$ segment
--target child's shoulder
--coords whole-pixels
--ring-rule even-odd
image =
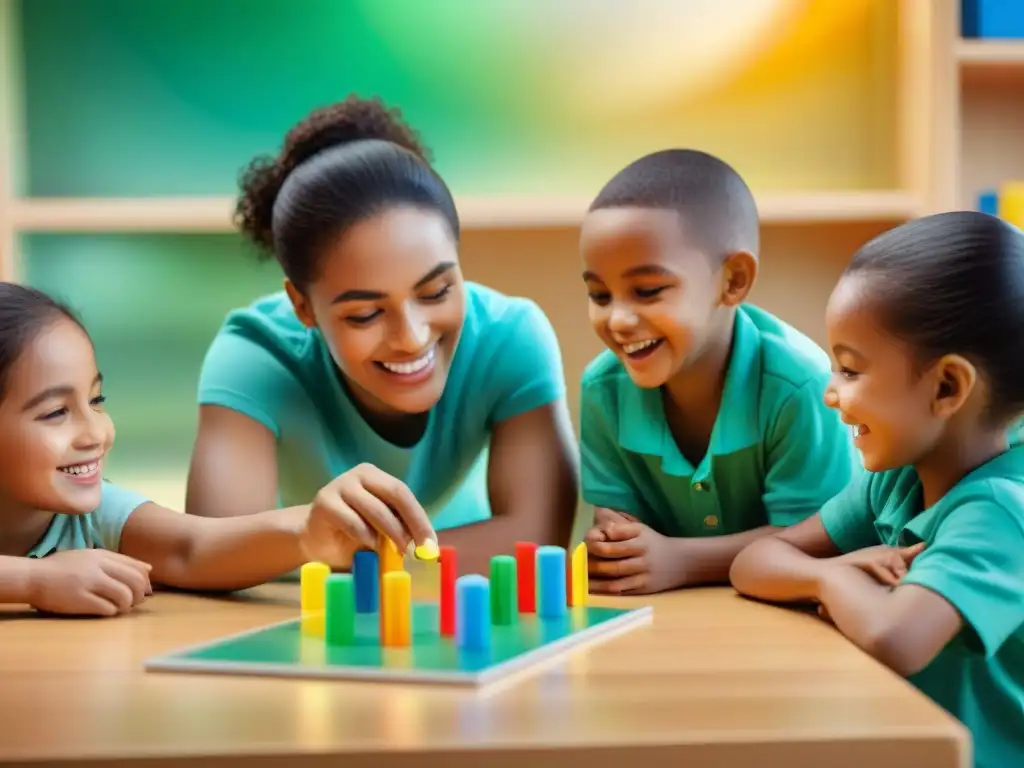
[[[745,317],[757,331],[759,336],[762,377],[774,380],[788,389],[797,390],[810,383],[820,384],[830,376],[831,362],[826,352],[808,336],[769,312],[754,305],[746,304],[740,309]]]
[[[1005,451],[968,474],[950,490],[948,497],[958,505],[969,503],[978,503],[1001,508],[1009,515],[1019,520],[1024,527],[1024,445],[1013,445]]]
[[[985,514],[998,511],[999,516],[1012,522],[1024,535],[1024,446],[1014,446],[969,473],[953,486],[931,509],[930,520],[936,524],[948,518],[956,518],[959,510],[969,507],[979,510],[986,510]],[[913,465],[877,472],[861,469],[867,500],[877,516],[895,515],[899,517],[913,517],[921,512],[920,505],[921,481]]]
[[[29,553],[29,557],[43,557],[58,551],[98,548],[116,552],[119,548],[122,529],[129,516],[138,508],[149,501],[149,497],[103,480],[100,505],[94,510],[84,514],[56,514],[43,537]]]

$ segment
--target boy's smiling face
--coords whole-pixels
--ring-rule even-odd
[[[5,378],[0,409],[0,452],[5,458],[0,465],[0,498],[17,506],[66,514],[86,514],[100,507],[103,461],[114,440],[114,426],[103,406],[102,381],[98,371],[91,340],[77,324],[61,316],[36,335],[23,349]]]
[[[712,260],[687,240],[684,223],[675,211],[643,208],[609,208],[588,212],[581,230],[581,250],[585,266],[584,277],[589,297],[589,316],[595,332],[620,359],[636,385],[646,388],[660,387],[701,356],[723,296],[722,268],[714,269]]]

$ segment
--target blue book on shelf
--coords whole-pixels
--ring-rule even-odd
[[[1024,0],[961,0],[962,37],[973,38],[1024,39]]]
[[[986,190],[979,193],[977,204],[978,211],[995,216],[998,216],[998,205],[999,201],[998,194],[995,190]]]

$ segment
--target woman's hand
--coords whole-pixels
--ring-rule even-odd
[[[411,491],[402,481],[369,464],[361,464],[336,478],[318,492],[310,507],[309,514],[301,539],[304,551],[310,560],[318,560],[336,566],[344,566],[351,562],[354,552],[359,549],[378,549],[381,535],[391,540],[401,553],[412,553],[416,547],[423,547],[430,554],[436,553],[436,535],[428,516]]]

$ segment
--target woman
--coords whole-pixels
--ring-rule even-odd
[[[286,288],[229,315],[208,352],[200,375],[198,432],[191,463],[186,506],[189,514],[213,517],[252,513],[271,507],[309,504],[324,485],[317,499],[349,517],[365,537],[376,529],[402,543],[441,533],[439,542],[460,549],[460,571],[486,572],[489,556],[510,551],[516,540],[567,545],[577,498],[576,452],[565,399],[562,364],[555,333],[537,305],[463,280],[458,255],[459,222],[450,191],[431,168],[415,134],[381,101],[352,98],[314,112],[288,133],[279,157],[254,161],[243,177],[237,216],[242,232],[281,264]],[[487,505],[476,503],[467,477],[486,456]]]

